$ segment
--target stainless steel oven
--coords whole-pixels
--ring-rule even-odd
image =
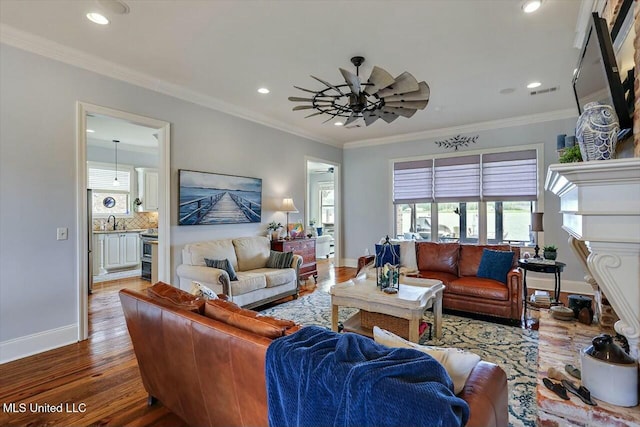
[[[143,233],[140,235],[141,241],[141,278],[145,280],[151,280],[152,272],[152,246],[151,242],[157,241],[158,237],[157,232]]]

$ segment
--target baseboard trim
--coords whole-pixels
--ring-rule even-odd
[[[564,293],[588,295],[593,295],[594,292],[590,285],[585,282],[569,280],[561,280],[561,292]],[[555,282],[553,278],[539,277],[534,277],[528,274],[527,279],[527,288],[532,289],[549,290],[553,291]]]
[[[78,326],[75,324],[65,326],[33,334],[5,341],[0,343],[0,364],[2,364],[56,348],[66,345],[74,343],[78,341]]]
[[[137,269],[120,271],[108,273],[101,275],[97,275],[93,277],[93,283],[98,283],[115,280],[133,277],[137,277],[141,276],[141,269],[139,268]]]
[[[342,266],[346,267],[357,268],[357,259],[347,258],[343,258],[342,261]]]

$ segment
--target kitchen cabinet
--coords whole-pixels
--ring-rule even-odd
[[[103,244],[99,246],[102,250],[102,268],[97,271],[108,270],[122,269],[128,267],[134,267],[140,264],[140,238],[139,233],[110,233],[99,235],[103,240]]]
[[[139,212],[158,211],[159,201],[159,195],[158,191],[159,187],[159,174],[157,169],[151,168],[136,168],[137,178],[137,198],[143,203],[136,208]]]

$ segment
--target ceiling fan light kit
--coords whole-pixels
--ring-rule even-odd
[[[361,55],[350,58],[352,63],[356,68],[356,74],[341,68],[339,70],[345,80],[345,84],[334,85],[315,76],[310,76],[326,87],[317,91],[294,86],[297,89],[314,95],[305,97],[289,97],[289,101],[310,103],[293,107],[293,111],[313,109],[318,110],[304,118],[325,114],[329,116],[325,123],[333,119],[342,117],[346,118],[344,124],[346,128],[356,127],[360,125],[347,126],[361,119],[367,127],[380,118],[387,123],[391,123],[400,116],[408,118],[413,116],[417,110],[426,108],[430,95],[430,89],[426,81],[418,82],[412,74],[405,72],[395,78],[384,69],[374,66],[368,80],[364,83],[359,75],[359,68],[365,60]]]

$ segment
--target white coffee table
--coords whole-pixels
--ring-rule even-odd
[[[433,307],[435,337],[442,338],[442,295],[445,287],[441,281],[429,279],[418,279],[421,281],[408,280],[416,284],[410,284],[401,283],[397,294],[388,294],[381,291],[376,285],[375,280],[363,277],[354,279],[332,286],[330,290],[332,305],[332,330],[338,331],[338,310],[339,306],[358,308],[368,312],[379,313],[394,317],[408,320],[409,324],[408,339],[413,342],[418,342],[420,338],[419,331],[419,325],[425,310]],[[350,318],[347,322],[359,319],[360,312]],[[358,332],[370,335],[370,330],[358,330]]]

